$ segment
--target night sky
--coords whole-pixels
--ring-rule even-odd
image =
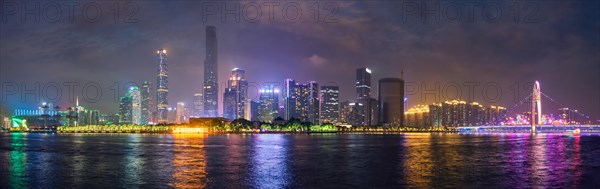
[[[379,79],[385,77],[400,77],[403,68],[405,81],[425,85],[431,90],[436,82],[440,83],[440,91],[444,92],[444,85],[449,86],[443,98],[437,94],[438,100],[434,100],[434,95],[427,95],[422,99],[421,91],[408,95],[410,107],[417,104],[427,104],[457,96],[451,82],[461,85],[462,99],[467,99],[468,89],[464,84],[471,82],[481,83],[475,88],[474,100],[487,105],[495,104],[511,108],[510,116],[526,109],[527,104],[511,109],[515,104],[515,83],[519,83],[520,91],[518,101],[531,91],[525,84],[539,79],[543,92],[554,100],[543,99],[544,111],[554,111],[562,104],[600,119],[600,10],[598,1],[530,1],[519,1],[519,19],[515,20],[515,5],[511,2],[490,2],[468,1],[481,4],[475,7],[473,20],[469,20],[467,7],[461,2],[444,1],[439,3],[440,22],[431,17],[422,17],[423,4],[414,2],[378,1],[361,2],[333,1],[338,11],[325,10],[326,2],[318,2],[320,15],[318,23],[313,18],[314,2],[294,1],[300,5],[302,16],[295,22],[286,21],[281,13],[286,1],[274,8],[273,20],[269,19],[268,7],[261,6],[262,17],[255,22],[246,19],[258,15],[249,2],[240,2],[240,9],[247,7],[237,23],[233,15],[227,15],[223,21],[220,9],[213,15],[203,16],[203,3],[195,1],[132,1],[129,8],[125,2],[119,2],[120,15],[116,24],[112,5],[118,1],[95,1],[103,11],[97,22],[87,22],[82,14],[83,1],[74,9],[75,15],[69,16],[63,1],[56,2],[62,7],[62,19],[55,23],[42,19],[36,23],[32,15],[25,15],[25,22],[19,9],[13,15],[6,5],[14,5],[15,1],[1,1],[0,49],[1,83],[26,83],[31,89],[36,81],[43,86],[50,82],[81,82],[74,94],[81,95],[82,86],[88,82],[97,82],[102,88],[102,96],[97,103],[79,99],[83,106],[106,113],[115,113],[118,108],[113,89],[115,83],[151,81],[155,91],[157,64],[156,49],[167,49],[169,61],[169,103],[173,107],[179,100],[191,105],[194,92],[201,92],[205,54],[205,27],[210,24],[217,27],[220,89],[222,91],[232,68],[238,67],[246,70],[246,78],[250,83],[250,98],[256,98],[256,86],[266,83],[282,83],[285,78],[292,78],[302,83],[314,80],[321,84],[335,84],[340,86],[342,100],[355,99],[355,69],[366,66],[373,70],[373,97],[377,97],[376,86]],[[7,96],[7,101],[2,103],[6,109],[21,108],[34,108],[40,105],[30,96],[25,102],[17,95],[7,95],[7,88],[3,88],[3,96]],[[486,83],[498,83],[503,93],[497,102],[487,102],[480,92]],[[66,107],[72,105],[68,101],[68,88],[63,86],[59,106]],[[495,11],[481,11],[484,5],[502,10],[499,20],[484,20],[499,16]],[[449,18],[455,15],[455,7],[461,7],[462,15],[458,21],[452,23]],[[211,3],[219,8],[235,6],[236,1]],[[137,11],[129,21],[125,17],[136,7]],[[416,15],[407,9],[416,4]],[[287,13],[293,18],[296,14],[293,7]],[[258,5],[275,1],[256,1]],[[492,87],[490,97],[497,96]],[[50,8],[50,17],[56,16]]]

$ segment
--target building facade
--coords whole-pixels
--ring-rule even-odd
[[[168,106],[168,62],[167,57],[166,50],[162,49],[157,50],[158,61],[158,65],[157,88],[157,116],[156,121],[163,124],[167,123],[168,117],[168,109],[167,111]]]
[[[262,122],[267,122],[271,123],[275,118],[279,117],[279,93],[280,93],[279,89],[278,89],[271,85],[263,87],[263,89],[259,90],[260,95],[258,109],[258,120]]]
[[[151,122],[150,115],[151,117],[151,111],[150,107],[151,103],[150,92],[150,82],[148,81],[144,81],[141,88],[141,124],[147,124]]]
[[[216,28],[213,26],[206,26],[206,57],[204,63],[204,80],[203,84],[204,110],[204,117],[218,117],[218,91],[219,93],[218,84],[218,56],[217,41]]]
[[[248,83],[245,79],[245,71],[242,69],[236,68],[232,70],[232,74],[228,82],[227,87],[224,93],[223,105],[223,109],[224,117],[232,120],[242,118],[244,118],[246,113],[247,95],[248,87]]]
[[[203,115],[203,107],[204,109],[203,102],[204,102],[203,95],[202,93],[195,93],[193,96],[193,103],[194,107],[193,112],[193,117],[202,117]]]
[[[364,105],[359,107],[359,111],[355,115],[359,122],[354,124],[356,125],[367,126],[371,126],[371,110],[369,102],[371,98],[371,75],[372,71],[368,68],[360,68],[356,70],[356,102]]]
[[[318,83],[314,81],[311,81],[305,84],[296,83],[293,79],[286,79],[284,87],[285,118],[285,119],[290,120],[291,118],[295,118],[299,119],[303,122],[309,122],[317,124],[319,123],[319,90]]]
[[[403,126],[404,112],[404,81],[399,78],[384,78],[379,81],[379,94],[380,122],[385,126]]]
[[[339,92],[339,86],[321,86],[320,97],[320,120],[321,124],[326,123],[338,123],[340,115]]]

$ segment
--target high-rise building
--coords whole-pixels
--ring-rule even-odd
[[[176,123],[179,124],[185,123],[186,119],[185,110],[185,104],[182,102],[178,102],[176,108]]]
[[[141,124],[141,95],[139,88],[136,86],[131,86],[124,96],[121,97],[119,110],[119,124]],[[81,119],[85,114],[80,113],[78,117]],[[86,117],[82,119],[87,119]],[[77,108],[78,110],[81,108]]]
[[[348,124],[350,123],[349,120],[351,110],[350,106],[350,102],[347,100],[346,100],[340,103],[340,105],[339,112],[340,110],[339,121],[342,123]]]
[[[372,126],[378,125],[380,121],[379,120],[380,111],[379,108],[379,102],[377,99],[371,98],[368,101],[367,105],[366,105],[368,109],[365,110],[369,111],[365,114],[368,115],[367,125]]]
[[[142,112],[141,99],[142,101],[141,93],[138,87],[136,86],[131,86],[129,92],[132,100],[131,101],[132,109],[131,107],[132,113],[132,124],[140,125],[142,120]]]
[[[339,86],[321,86],[320,97],[320,118],[321,124],[326,123],[335,123],[339,122],[340,113],[339,94]]]
[[[431,122],[430,115],[431,117],[429,106],[423,105],[419,105],[415,107],[408,110],[404,113],[405,126],[415,128],[424,128],[431,127]]]
[[[205,117],[218,117],[218,59],[217,42],[216,29],[214,26],[206,26],[206,57],[204,63],[204,80],[203,87],[204,107],[204,111]]]
[[[234,89],[228,88],[224,91],[223,98],[223,117],[232,120],[236,119],[237,98],[236,98],[238,91]]]
[[[251,116],[250,120],[253,121],[260,121],[260,111],[259,113],[260,102],[256,100],[251,100],[250,104]]]
[[[259,121],[264,122],[272,122],[275,118],[279,117],[279,93],[280,93],[279,89],[276,89],[273,85],[269,85],[264,87],[259,91],[260,93],[260,97],[258,109],[258,117]]]
[[[284,119],[289,120],[292,118],[299,118],[296,114],[296,90],[295,92],[296,85],[295,81],[292,79],[286,79],[284,82],[284,86],[283,93],[285,112],[282,114],[284,115]]]
[[[202,117],[203,115],[203,107],[204,109],[203,102],[204,102],[203,95],[202,93],[195,93],[193,99],[194,108],[193,112],[193,116],[196,117]]]
[[[157,50],[158,60],[158,65],[157,88],[157,122],[162,124],[167,123],[168,119],[168,75],[168,62],[167,57],[166,50],[162,49]]]
[[[487,109],[487,124],[490,125],[500,125],[505,121],[506,117],[506,112],[507,112],[506,108],[499,106],[489,106],[491,107]]]
[[[300,84],[291,79],[285,79],[284,93],[285,113],[285,119],[297,118],[304,122],[319,123],[319,95],[318,82],[312,81],[306,84]]]
[[[378,92],[379,96],[380,119],[379,121],[385,126],[403,126],[404,108],[404,81],[399,78],[384,78],[379,80]]]
[[[368,68],[360,68],[356,70],[356,102],[364,105],[359,109],[357,117],[359,121],[358,125],[371,126],[378,123],[371,123],[371,120],[373,120],[371,112],[373,111],[370,105],[371,95],[371,70]]]
[[[141,124],[147,124],[152,121],[150,121],[150,106],[151,102],[150,95],[150,82],[146,81],[144,81],[142,85],[141,92]]]
[[[224,117],[231,120],[245,117],[245,113],[246,109],[245,107],[247,103],[247,94],[248,84],[244,76],[246,72],[242,69],[236,68],[232,70],[232,74],[229,80],[228,79],[228,84],[226,89],[224,93],[223,105],[223,109]]]

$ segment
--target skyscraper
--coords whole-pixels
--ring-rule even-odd
[[[203,85],[204,107],[204,113],[206,117],[218,117],[218,59],[217,42],[216,29],[214,26],[206,26],[206,58],[204,62],[204,81]]]
[[[280,93],[279,89],[276,89],[273,85],[269,85],[264,87],[259,91],[260,93],[260,97],[258,109],[258,119],[263,122],[272,122],[275,118],[279,117],[279,93]]]
[[[238,91],[234,89],[228,88],[224,91],[223,98],[223,117],[232,120],[236,119],[237,98],[236,98]]]
[[[284,119],[289,120],[292,118],[299,118],[296,114],[296,85],[295,81],[292,79],[286,79],[284,82],[284,87],[283,92],[284,102],[285,112],[282,114],[285,116]]]
[[[119,124],[141,124],[141,95],[138,86],[132,86],[120,100],[119,109]]]
[[[129,94],[131,98],[131,103],[132,109],[131,107],[132,114],[131,112],[132,120],[132,124],[140,125],[142,120],[142,112],[141,99],[142,101],[141,93],[138,87],[136,86],[132,86],[131,88],[130,86]]]
[[[150,121],[150,105],[151,101],[150,96],[150,82],[146,81],[144,81],[142,85],[141,92],[141,124],[148,124]]]
[[[202,117],[203,115],[203,101],[204,103],[203,94],[201,93],[195,93],[194,96],[193,100],[194,106],[193,116],[196,117]]]
[[[320,99],[320,119],[321,123],[338,123],[340,115],[339,92],[339,86],[321,86]]]
[[[176,108],[176,121],[174,121],[178,124],[181,124],[185,122],[186,121],[185,110],[185,104],[182,102],[178,102]]]
[[[260,121],[260,114],[259,112],[260,102],[256,100],[251,100],[250,103],[251,116],[250,120],[253,121]]]
[[[379,80],[379,90],[380,122],[388,126],[403,126],[404,108],[404,81],[399,78],[384,78]]]
[[[232,70],[232,74],[228,82],[227,88],[224,93],[223,105],[223,109],[224,117],[233,120],[233,119],[244,118],[246,109],[245,107],[247,103],[247,94],[248,84],[244,77],[245,73],[244,69],[235,68]]]
[[[357,120],[359,120],[358,125],[362,125],[369,126],[377,124],[378,123],[371,123],[372,117],[372,113],[370,104],[371,96],[371,70],[368,68],[360,68],[356,70],[356,103],[362,104],[364,106],[360,106],[356,116]]]
[[[168,105],[168,71],[167,62],[168,64],[166,50],[162,49],[157,50],[158,60],[158,65],[157,88],[157,123],[167,123],[168,119],[168,109],[167,111]]]
[[[285,79],[284,93],[285,113],[285,118],[288,120],[292,118],[297,118],[304,122],[319,123],[319,95],[318,82],[312,81],[306,84],[300,84],[291,79]]]

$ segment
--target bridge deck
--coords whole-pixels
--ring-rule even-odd
[[[519,126],[475,126],[461,127],[457,127],[457,132],[470,133],[475,133],[473,132],[480,133],[526,133],[531,132],[531,126],[525,125],[521,125]],[[572,130],[579,129],[581,133],[600,133],[600,125],[541,125],[536,127],[536,131],[542,133],[563,133],[568,130]]]

